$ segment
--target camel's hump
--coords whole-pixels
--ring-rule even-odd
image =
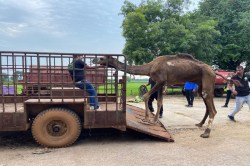
[[[183,53],[178,53],[176,56],[176,57],[186,59],[190,59],[195,60],[195,59],[191,54]]]
[[[200,64],[204,64],[205,63],[194,58],[191,54],[183,53],[178,53],[176,56],[176,58],[178,58],[190,60],[194,61]]]

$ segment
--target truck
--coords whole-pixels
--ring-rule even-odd
[[[157,137],[169,142],[174,142],[173,138],[164,125],[159,121],[155,124],[149,125],[142,122],[145,115],[145,110],[126,103],[126,65],[124,65],[124,72],[118,72],[118,69],[98,66],[92,63],[93,59],[99,56],[113,56],[119,60],[126,62],[126,56],[119,54],[98,54],[75,53],[32,52],[0,51],[0,133],[5,132],[28,131],[30,130],[35,141],[42,146],[58,148],[70,146],[76,141],[83,130],[98,128],[112,128],[124,131],[130,129]],[[86,79],[92,83],[96,90],[98,100],[100,104],[101,110],[91,110],[88,103],[89,96],[84,89],[78,89],[75,85],[71,78],[67,68],[68,64],[73,61],[73,55],[80,54],[83,56],[83,60],[89,67],[84,69]],[[150,114],[150,118],[154,118],[154,114]]]

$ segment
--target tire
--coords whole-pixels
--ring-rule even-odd
[[[74,143],[78,138],[80,134],[82,129],[80,120],[77,114],[68,109],[62,108],[51,108],[44,111],[37,115],[32,124],[32,134],[35,140],[40,144],[46,147],[51,147],[55,148],[64,147],[68,146]]]
[[[220,89],[214,89],[214,96],[217,97],[222,97],[224,92],[224,89],[222,88]]]

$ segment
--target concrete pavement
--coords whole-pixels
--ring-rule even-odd
[[[202,119],[205,113],[205,105],[201,97],[195,97],[194,103],[194,107],[186,107],[187,102],[185,97],[181,95],[166,95],[168,96],[164,96],[163,103],[164,112],[161,121],[168,129],[181,128],[198,128],[194,125],[202,120]],[[233,109],[235,105],[235,99],[231,99],[229,103],[229,107],[225,108],[226,107],[221,107],[225,102],[225,97],[219,97],[221,98],[216,97],[214,100],[215,105],[217,112],[213,124],[214,125],[222,123],[235,123],[233,122],[229,121],[228,117],[227,116]],[[239,123],[250,120],[250,112],[247,104],[244,104],[242,110],[237,114],[236,114],[235,118],[237,122],[236,123]],[[128,103],[130,104],[145,109],[144,101],[139,103]],[[153,104],[154,107],[156,111],[156,109],[157,101],[156,103],[156,99]],[[207,122],[203,125],[207,125]]]

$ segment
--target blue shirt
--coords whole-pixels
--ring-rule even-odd
[[[186,82],[184,86],[184,89],[187,90],[196,90],[198,87],[198,85],[194,83],[190,82]]]

